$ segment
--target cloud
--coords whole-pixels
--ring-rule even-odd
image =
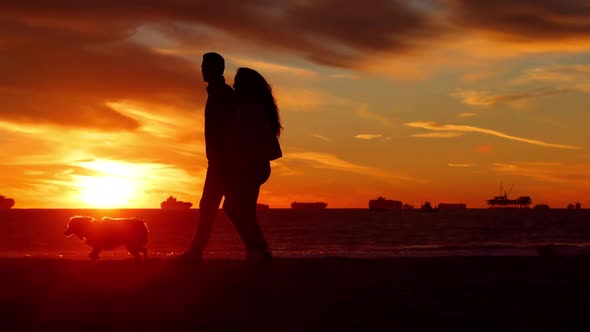
[[[397,0],[375,0],[369,6],[361,2],[342,2],[337,0],[303,1],[294,0],[277,2],[266,0],[244,1],[221,0],[213,2],[179,1],[165,4],[159,1],[125,2],[110,0],[102,1],[98,4],[68,0],[53,0],[51,4],[26,0],[3,5],[4,18],[27,19],[38,22],[42,20],[58,25],[92,30],[106,21],[119,25],[122,30],[147,24],[159,25],[168,36],[180,38],[194,38],[193,34],[207,35],[207,29],[183,29],[184,25],[204,26],[214,33],[220,32],[276,50],[284,50],[323,64],[340,67],[353,67],[364,54],[381,51],[406,52],[418,48],[420,40],[432,40],[442,33],[441,27],[433,18],[434,14],[429,11],[419,9],[405,1]]]
[[[393,122],[388,118],[380,114],[369,111],[369,108],[367,104],[362,104],[356,109],[355,113],[360,117],[366,119],[372,120],[387,128],[392,128],[393,126]]]
[[[501,104],[508,104],[514,107],[525,107],[529,105],[529,103],[538,98],[568,94],[575,92],[575,90],[568,88],[544,88],[518,93],[497,94],[486,91],[467,90],[458,88],[450,95],[461,100],[462,103],[470,106],[479,107],[489,107]]]
[[[532,82],[550,82],[557,83],[575,81],[581,79],[587,79],[590,74],[590,65],[559,65],[559,66],[531,68],[525,71],[517,78],[511,81],[512,84],[520,84]]]
[[[4,31],[3,42],[15,43],[26,34],[44,48],[59,41],[63,44],[70,38],[70,44],[78,44],[81,40],[98,44],[130,41],[154,47],[153,52],[160,55],[178,55],[181,49],[184,57],[200,53],[207,49],[221,49],[240,54],[245,49],[270,52],[291,56],[325,66],[380,73],[384,71],[390,75],[406,77],[423,77],[436,68],[429,67],[426,71],[422,68],[433,62],[444,65],[450,60],[455,65],[461,66],[465,59],[458,60],[457,53],[472,55],[482,49],[490,53],[490,47],[474,48],[471,42],[495,43],[494,49],[509,52],[516,48],[524,52],[535,52],[530,43],[536,43],[542,50],[562,51],[570,45],[576,45],[577,51],[588,50],[590,46],[589,6],[574,0],[557,1],[549,0],[499,1],[479,0],[377,0],[366,3],[355,1],[322,0],[314,1],[288,0],[281,1],[261,0],[246,1],[220,0],[213,2],[191,1],[176,1],[165,3],[156,0],[130,1],[103,0],[99,3],[73,0],[55,0],[50,3],[30,0],[4,2],[0,20],[0,31]],[[17,26],[23,23],[41,29],[50,28],[79,33],[58,39],[41,37],[46,33],[29,33]],[[295,67],[269,63],[262,63],[267,69],[306,75],[310,73]],[[577,42],[564,44],[564,40]],[[404,65],[396,65],[397,60]]]
[[[22,125],[13,123],[8,121],[0,121],[0,129],[1,129],[6,132],[14,133],[18,133],[26,135],[30,135],[39,134],[43,133],[44,129],[43,127],[38,125],[39,126]]]
[[[507,134],[497,131],[489,129],[465,125],[441,124],[429,121],[419,121],[415,122],[404,123],[406,126],[414,128],[420,128],[430,130],[437,132],[474,132],[498,137],[506,139],[545,147],[563,149],[582,149],[581,147],[577,146],[550,143],[538,140],[520,137]]]
[[[478,114],[471,112],[465,112],[458,114],[457,117],[462,118],[468,118],[476,116]]]
[[[250,67],[262,72],[267,72],[280,73],[303,77],[312,78],[317,77],[317,72],[311,70],[280,64],[258,60],[241,57],[230,57],[229,59],[235,63],[239,66]]]
[[[461,76],[461,80],[467,82],[475,82],[494,77],[498,74],[497,71],[487,70],[481,70],[479,71],[471,72],[464,74]]]
[[[67,164],[74,160],[92,160],[98,158],[124,160],[130,162],[172,164],[189,172],[196,172],[204,162],[204,141],[201,122],[192,114],[144,105],[117,103],[110,104],[124,114],[131,114],[141,120],[144,125],[138,130],[131,132],[96,131],[84,129],[63,130],[63,128],[47,125],[0,123],[0,131],[7,141],[1,145],[4,155],[1,164],[8,165],[24,165]],[[167,116],[163,117],[162,112],[166,112]]]
[[[530,162],[516,162],[511,164],[497,163],[493,164],[491,170],[496,172],[526,177],[545,182],[563,184],[568,184],[582,187],[590,185],[590,176],[587,170],[590,166],[588,163],[577,163],[547,162],[538,163]]]
[[[345,73],[339,73],[337,74],[333,74],[329,75],[329,77],[337,79],[343,79],[356,80],[360,79],[360,76],[355,74]]]
[[[567,65],[559,65],[544,67],[538,67],[527,69],[515,78],[507,82],[507,86],[513,86],[537,83],[543,83],[546,87],[535,88],[520,92],[496,93],[488,91],[481,91],[457,88],[450,96],[460,99],[463,104],[475,107],[489,107],[501,104],[507,104],[512,107],[519,108],[528,108],[533,105],[535,100],[546,97],[564,95],[575,93],[586,93],[590,92],[590,65],[578,64],[571,64]],[[469,116],[475,113],[461,113]]]
[[[301,89],[297,88],[285,89],[279,87],[274,90],[279,108],[290,111],[299,112],[322,111],[328,108],[340,107],[345,106],[349,107],[353,102],[349,100],[328,94],[328,93],[317,90],[309,89]]]
[[[466,168],[474,166],[474,164],[472,163],[449,163],[447,164],[449,167],[453,167]]]
[[[311,136],[315,138],[317,138],[323,141],[328,142],[332,142],[332,139],[320,134],[312,134]]]
[[[570,64],[568,65],[557,65],[545,67],[537,67],[528,69],[516,78],[510,81],[509,84],[516,85],[534,83],[541,83],[552,84],[555,86],[569,89],[574,92],[589,93],[590,91],[590,65],[582,64]]]
[[[330,169],[360,174],[387,180],[419,182],[424,183],[424,180],[411,177],[372,167],[357,164],[344,160],[333,154],[317,152],[294,152],[285,154],[282,162],[287,162],[297,160],[304,161],[310,163],[312,167]]]
[[[426,138],[452,138],[461,136],[465,133],[448,131],[449,132],[436,132],[426,133],[414,134],[410,135],[413,137]]]
[[[194,116],[189,114],[173,105],[151,104],[129,101],[122,101],[118,102],[107,102],[106,105],[126,116],[132,117],[142,123],[140,132],[146,132],[158,138],[163,139],[178,140],[178,143],[185,143],[191,140],[187,135],[192,135],[192,139],[202,142],[202,138],[197,139],[196,136],[202,137],[204,132],[204,118],[195,119]],[[193,126],[186,125],[192,122]]]
[[[516,2],[511,0],[450,0],[444,2],[449,4],[450,15],[449,19],[458,26],[483,33],[492,38],[531,43],[538,42],[588,39],[590,35],[590,4],[585,1],[571,0],[521,0]]]
[[[380,134],[358,134],[354,136],[355,138],[363,140],[372,140],[376,139],[381,138],[384,136]]]
[[[497,97],[488,92],[483,92],[471,90],[466,90],[458,88],[450,95],[459,99],[463,102],[461,103],[471,106],[489,106],[493,105],[497,103]]]
[[[512,169],[516,168],[516,166],[512,164],[496,163],[492,164],[496,167],[503,169]]]
[[[404,1],[400,0],[377,0],[366,3],[355,1],[322,0],[314,1],[288,0],[283,1],[259,0],[248,1],[220,0],[213,2],[191,1],[176,1],[165,3],[156,0],[130,1],[103,0],[99,3],[73,0],[55,0],[48,3],[32,0],[4,2],[0,18],[0,35],[3,49],[7,44],[22,47],[24,41],[37,44],[34,49],[51,51],[66,48],[71,57],[80,60],[79,51],[112,58],[126,53],[120,49],[133,45],[149,51],[149,57],[136,56],[137,65],[122,58],[116,62],[138,68],[145,60],[157,55],[187,60],[208,49],[217,49],[235,55],[237,60],[272,71],[304,76],[315,75],[310,71],[290,65],[259,61],[243,56],[245,49],[254,55],[262,51],[305,60],[319,65],[410,78],[424,78],[444,65],[463,66],[466,60],[456,54],[485,55],[481,49],[490,54],[490,47],[473,47],[472,40],[489,45],[494,43],[494,49],[510,53],[515,48],[527,53],[535,50],[530,45],[521,46],[521,41],[551,43],[551,51],[561,51],[574,44],[577,51],[590,50],[588,7],[571,0],[558,3],[550,0],[501,1],[433,0]],[[117,73],[117,69],[108,69],[103,66],[94,66],[105,74]],[[31,56],[31,47],[20,49]],[[154,82],[137,78],[134,83]],[[563,40],[578,41],[564,46]],[[62,56],[49,56],[53,62]],[[77,61],[61,62],[76,65]],[[162,66],[173,71],[174,66]],[[130,72],[123,64],[120,69]]]
[[[147,102],[165,102],[188,108],[204,103],[205,93],[198,67],[180,58],[156,53],[148,48],[129,41],[130,27],[123,24],[95,22],[84,22],[82,18],[68,17],[67,10],[63,12],[49,11],[45,17],[33,9],[29,16],[24,11],[8,21],[5,11],[0,15],[0,48],[3,60],[0,64],[0,105],[0,120],[18,123],[50,124],[69,127],[90,128],[107,131],[130,131],[138,129],[141,125],[135,118],[124,115],[106,105],[107,101],[132,100]],[[64,15],[63,23],[56,17]],[[6,10],[11,11],[12,3]]]

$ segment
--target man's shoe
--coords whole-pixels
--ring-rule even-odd
[[[248,266],[261,266],[270,265],[272,262],[272,255],[269,251],[266,251],[262,252],[251,252],[247,253],[245,263]]]

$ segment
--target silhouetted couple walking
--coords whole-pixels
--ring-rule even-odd
[[[269,83],[256,71],[249,68],[239,68],[234,79],[234,89],[227,85],[223,76],[225,65],[223,57],[216,53],[203,54],[202,69],[203,80],[208,83],[207,91],[208,96],[205,108],[205,136],[208,167],[201,200],[198,226],[190,247],[179,259],[186,261],[200,261],[211,235],[217,212],[222,199],[225,195],[223,210],[229,218],[240,235],[247,252],[246,260],[250,263],[259,263],[270,262],[272,257],[257,220],[256,207],[260,186],[268,180],[271,172],[270,161],[280,158],[282,154],[278,139],[282,128],[279,117],[278,108]]]

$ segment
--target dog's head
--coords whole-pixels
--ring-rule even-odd
[[[75,235],[82,239],[85,237],[88,227],[94,220],[94,218],[86,216],[85,217],[79,216],[75,216],[70,219],[68,226],[64,232],[64,235],[67,236]]]

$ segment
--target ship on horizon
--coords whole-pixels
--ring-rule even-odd
[[[258,203],[256,205],[256,210],[259,211],[265,211],[269,209],[271,207],[268,204]]]
[[[500,195],[493,198],[486,201],[490,208],[529,208],[532,203],[532,199],[531,196],[520,196],[515,199],[511,199],[508,197],[514,187],[514,183],[508,192],[504,191],[501,183],[500,190]]]
[[[466,210],[467,208],[467,204],[465,203],[440,203],[437,205],[437,209],[440,211],[455,211]]]
[[[7,196],[0,195],[0,209],[8,209],[12,208],[15,204],[15,203],[14,199],[6,197]]]
[[[291,208],[294,209],[309,209],[313,210],[324,209],[327,207],[327,203],[323,202],[292,202],[291,204]]]
[[[174,197],[173,196],[169,196],[166,200],[161,203],[160,206],[162,209],[173,210],[184,210],[189,209],[191,208],[193,204],[191,202],[187,202],[179,201]]]
[[[380,196],[376,199],[370,200],[369,203],[369,209],[372,210],[378,211],[393,210],[402,209],[403,205],[401,201],[387,199],[381,196]]]

